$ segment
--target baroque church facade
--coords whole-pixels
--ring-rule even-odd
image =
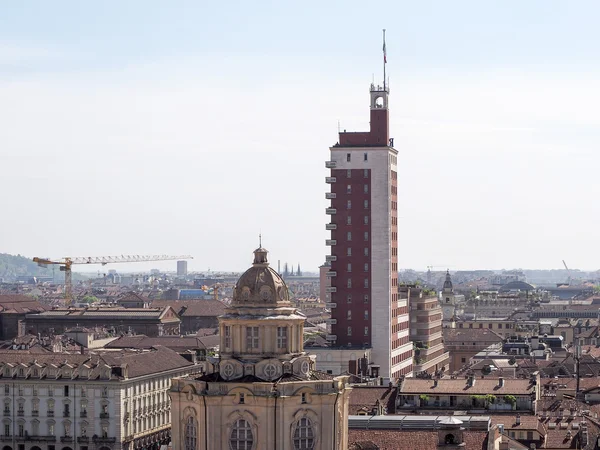
[[[328,449],[340,450],[348,448],[348,429],[347,425],[350,389],[347,376],[333,376],[315,370],[315,356],[309,355],[303,350],[303,329],[305,317],[290,303],[288,289],[282,277],[269,266],[266,249],[258,248],[254,253],[254,264],[239,279],[235,287],[231,305],[219,319],[220,337],[220,356],[213,360],[215,372],[201,376],[174,379],[171,387],[173,450],[230,450],[297,449],[311,450]]]

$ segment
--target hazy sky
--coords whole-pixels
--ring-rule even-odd
[[[0,252],[50,257],[126,254],[193,254],[192,270],[243,270],[249,265],[261,231],[272,261],[300,263],[305,270],[316,270],[326,256],[325,169],[329,146],[337,142],[337,124],[352,131],[367,130],[370,80],[382,78],[381,29],[386,28],[390,83],[391,134],[399,151],[400,268],[424,269],[428,265],[457,269],[482,268],[561,268],[563,258],[572,268],[599,269],[600,130],[599,1],[526,1],[230,1],[19,1],[0,5]],[[174,268],[174,263],[111,267],[117,269]]]

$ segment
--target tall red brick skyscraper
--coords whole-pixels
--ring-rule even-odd
[[[397,152],[389,135],[388,87],[370,85],[370,132],[339,132],[339,143],[330,148],[330,159],[325,165],[332,170],[327,180],[331,188],[326,197],[332,201],[327,213],[331,218],[326,228],[331,231],[331,239],[327,242],[332,250],[326,258],[331,264],[330,272],[331,286],[327,288],[332,314],[332,333],[329,338],[335,347],[371,347],[372,362],[380,366],[380,377],[394,378],[411,373],[413,352],[409,336],[409,317],[407,299],[399,299],[398,290]]]

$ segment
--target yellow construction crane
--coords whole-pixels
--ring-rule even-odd
[[[43,268],[49,265],[59,265],[61,271],[65,271],[65,299],[69,305],[72,301],[72,275],[71,266],[74,264],[99,264],[103,265],[115,263],[121,263],[142,262],[155,261],[174,260],[193,259],[193,257],[188,255],[179,256],[159,255],[150,255],[146,256],[140,255],[123,255],[119,256],[89,257],[67,257],[56,260],[52,260],[45,258],[34,257],[33,261]]]

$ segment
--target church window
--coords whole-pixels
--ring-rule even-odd
[[[245,395],[244,393],[240,393],[239,398],[239,404],[245,404]]]
[[[297,423],[296,427],[294,431],[293,440],[294,450],[310,450],[314,449],[315,441],[314,436],[314,432],[312,424],[309,418],[301,418]]]
[[[253,435],[252,430],[250,424],[246,420],[242,419],[238,419],[234,424],[231,432],[230,439],[230,450],[251,450],[253,447]]]
[[[197,446],[197,420],[193,417],[188,417],[185,428],[185,437],[184,435],[185,443],[185,450],[196,450]]]
[[[247,327],[246,330],[246,342],[247,350],[258,349],[259,345],[259,328],[257,327]]]
[[[287,347],[287,327],[277,327],[277,345],[279,349],[286,349]]]
[[[306,393],[302,393],[301,396],[301,403],[306,405],[307,401]]]

